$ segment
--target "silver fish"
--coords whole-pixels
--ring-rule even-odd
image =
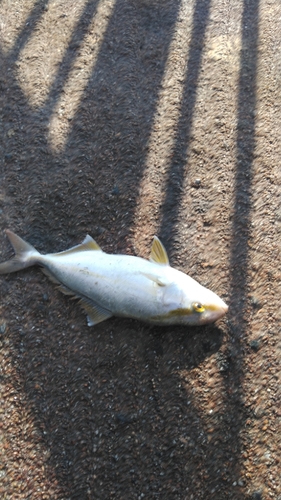
[[[0,264],[0,274],[15,272],[34,265],[42,266],[44,271],[52,280],[58,284],[61,291],[78,298],[80,304],[86,312],[89,326],[97,324],[113,316],[129,317],[155,324],[164,325],[178,324],[195,325],[200,325],[213,322],[222,317],[227,311],[228,307],[218,295],[206,288],[184,273],[171,267],[168,258],[166,251],[159,239],[154,237],[149,261],[142,258],[133,256],[108,254],[102,251],[98,244],[88,235],[81,244],[60,253],[42,255],[33,246],[26,242],[10,230],[5,231],[15,251],[15,256],[10,260]]]

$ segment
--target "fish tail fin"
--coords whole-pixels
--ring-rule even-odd
[[[0,264],[0,274],[5,274],[15,272],[31,266],[36,264],[38,258],[40,254],[34,247],[25,241],[10,230],[5,230],[6,233],[13,248],[15,252],[15,256],[8,261],[4,262]]]

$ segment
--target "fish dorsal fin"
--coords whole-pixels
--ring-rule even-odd
[[[85,310],[87,314],[87,318],[88,326],[92,326],[112,317],[112,313],[106,309],[99,305],[91,301],[86,298],[81,298],[79,301],[80,306]]]
[[[163,245],[157,236],[154,236],[150,257],[150,261],[163,265],[169,265],[169,261],[167,253]]]
[[[91,249],[89,250],[93,250],[102,251],[100,247],[97,243],[90,235],[86,235],[86,236],[81,245],[79,246],[85,246],[86,250]]]
[[[75,246],[65,251],[54,254],[57,256],[63,256],[68,255],[79,252],[86,251],[103,251],[100,247],[96,242],[91,236],[87,235],[81,244]]]

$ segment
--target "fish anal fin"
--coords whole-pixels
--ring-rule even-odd
[[[61,284],[55,277],[47,268],[43,267],[42,270],[43,273],[54,283],[61,286]]]
[[[85,310],[87,314],[87,318],[88,326],[92,326],[97,324],[108,319],[113,316],[111,312],[99,305],[94,303],[91,301],[85,298],[81,298],[79,301],[80,306]]]
[[[167,253],[163,245],[157,236],[154,236],[152,247],[150,255],[150,261],[163,265],[169,265],[169,261]]]
[[[76,296],[74,292],[72,290],[61,284],[56,288],[59,290],[64,294],[68,296],[71,296],[72,299],[78,299],[79,297],[80,296]]]
[[[103,251],[93,238],[89,235],[87,235],[81,244],[75,246],[65,251],[64,251],[54,254],[57,257],[62,257],[68,255],[74,254],[78,252],[89,251]]]

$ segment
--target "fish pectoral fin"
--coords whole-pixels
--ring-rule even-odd
[[[101,306],[91,301],[86,298],[81,298],[79,301],[80,306],[85,310],[87,314],[87,318],[88,326],[92,326],[97,324],[108,319],[114,315],[109,311]]]
[[[81,244],[75,246],[65,251],[54,254],[55,256],[59,256],[61,257],[83,251],[103,251],[93,238],[89,235],[87,235]]]
[[[163,287],[168,285],[170,283],[165,282],[165,280],[159,277],[149,273],[142,273],[145,277],[157,284],[158,286]]]
[[[150,255],[150,261],[163,265],[169,265],[169,261],[167,253],[163,245],[157,236],[154,236],[152,247]]]

